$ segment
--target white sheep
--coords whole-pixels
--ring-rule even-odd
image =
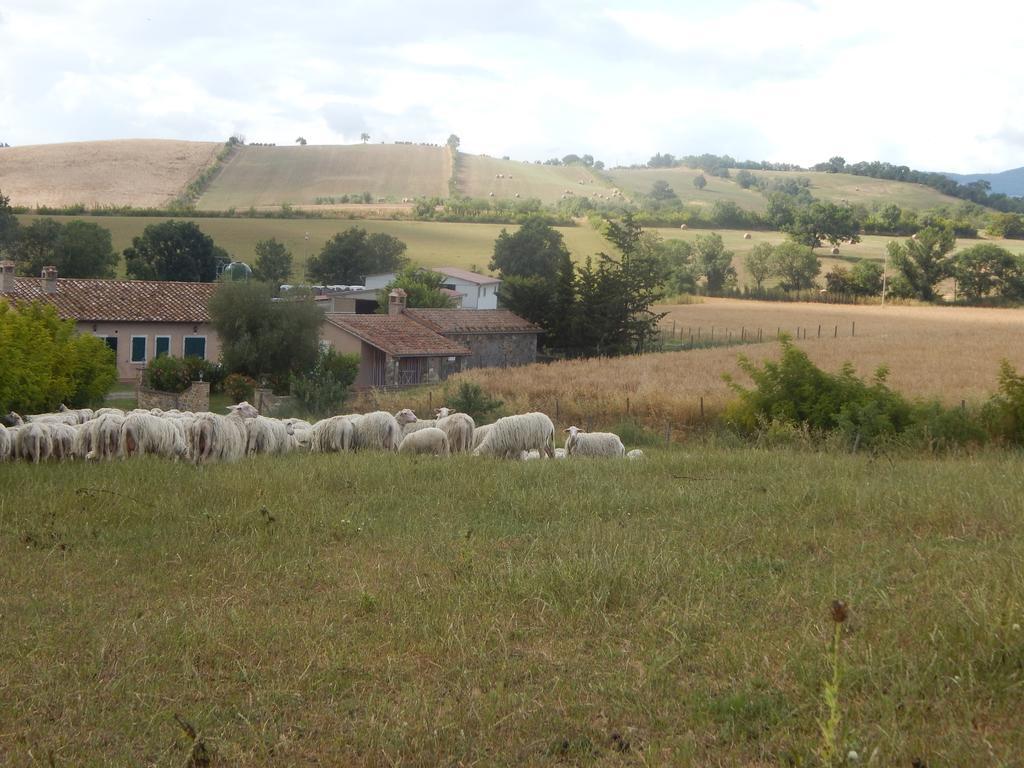
[[[58,460],[73,459],[76,455],[76,446],[78,439],[77,424],[73,425],[61,422],[50,422],[45,424],[49,432],[51,447],[51,457]]]
[[[0,424],[0,463],[12,458],[12,437],[11,433],[6,426]]]
[[[376,411],[353,417],[353,449],[358,450],[374,449],[379,450],[396,451],[401,443],[402,435],[401,428],[393,415],[384,411]]]
[[[554,427],[548,415],[538,412],[504,417],[496,421],[487,432],[481,442],[473,451],[474,456],[489,456],[503,458],[518,458],[522,451],[537,450],[548,457],[554,457]]]
[[[626,455],[627,458],[631,460],[638,460],[644,458],[644,453],[642,449],[631,449]]]
[[[80,421],[77,411],[69,411],[65,412],[52,412],[39,414],[29,415],[25,417],[25,421],[29,423],[59,423],[71,425],[78,424]]]
[[[125,418],[123,412],[113,412],[117,409],[113,409],[88,422],[85,426],[90,433],[89,437],[79,436],[83,447],[88,444],[89,448],[85,455],[85,459],[111,459],[120,454],[120,430]]]
[[[104,407],[95,411],[93,418],[96,419],[106,415],[115,415],[123,418],[126,415],[124,410],[118,408]]]
[[[17,453],[20,458],[36,463],[48,459],[52,452],[52,442],[48,426],[45,422],[34,422],[25,425],[20,428],[16,437]]]
[[[575,426],[571,426],[564,431],[569,433],[565,446],[566,457],[621,457],[625,455],[625,449],[619,437],[613,433],[600,432],[588,433],[581,430]]]
[[[431,427],[412,432],[404,437],[398,449],[399,453],[424,454],[447,456],[451,453],[448,436],[441,428]]]
[[[352,416],[340,415],[327,418],[316,422],[309,431],[309,447],[312,452],[341,452],[351,450],[354,431],[352,420]]]
[[[244,457],[247,445],[247,434],[244,420],[237,415],[223,416],[211,413],[199,413],[188,426],[189,454],[195,464],[213,460],[234,461]]]
[[[403,437],[411,433],[424,429],[437,426],[436,420],[419,419],[412,410],[408,408],[404,408],[394,414],[397,422],[399,423]]]
[[[298,447],[291,427],[279,420],[262,416],[258,416],[244,420],[247,434],[247,455],[264,454],[278,455],[286,453]]]
[[[472,451],[475,426],[475,421],[466,413],[453,413],[449,408],[442,406],[437,412],[436,426],[444,431],[449,439],[450,448],[453,453],[466,453]]]
[[[121,425],[119,451],[120,458],[125,458],[137,455],[156,455],[173,459],[185,458],[188,449],[184,431],[175,419],[165,419],[150,413],[131,413],[126,416]]]

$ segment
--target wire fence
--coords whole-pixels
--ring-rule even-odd
[[[778,325],[774,328],[754,327],[690,326],[673,321],[671,325],[665,324],[659,327],[655,344],[658,351],[688,350],[759,343],[780,340],[785,334],[797,340],[813,338],[848,338],[856,336],[856,323],[842,324],[818,324],[814,326],[783,327]]]

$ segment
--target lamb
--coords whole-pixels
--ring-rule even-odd
[[[449,408],[442,406],[437,412],[436,427],[442,429],[448,437],[452,453],[467,453],[472,449],[475,426],[473,419],[466,413],[453,413]]]
[[[351,416],[341,415],[321,420],[315,423],[309,431],[309,447],[312,452],[341,452],[351,450],[354,430]]]
[[[147,413],[130,413],[121,424],[119,454],[123,458],[138,455],[150,454],[175,459],[186,457],[187,447],[184,431],[173,419],[166,419]]]
[[[49,458],[52,452],[52,442],[48,427],[45,423],[33,422],[20,428],[16,437],[17,453],[20,458],[36,463]]]
[[[243,419],[234,415],[226,416],[210,413],[201,413],[189,424],[188,435],[189,442],[188,449],[193,461],[197,464],[211,460],[234,461],[242,458],[245,454],[247,446],[247,433]]]
[[[518,458],[522,451],[537,450],[549,458],[554,456],[554,425],[546,414],[534,412],[532,413],[504,417],[496,421],[488,431],[477,448],[472,451],[474,456],[488,456],[506,458]]]
[[[402,435],[401,428],[393,415],[384,411],[377,411],[360,415],[352,417],[353,429],[353,449],[358,450],[373,449],[391,451],[396,451],[401,443]]]
[[[410,433],[404,437],[398,449],[399,453],[424,454],[447,456],[451,453],[448,436],[442,429],[435,427],[430,427]]]
[[[621,457],[625,455],[625,449],[619,437],[612,433],[597,432],[591,433],[584,432],[574,425],[564,430],[569,433],[565,446],[566,457]]]
[[[638,460],[644,458],[644,453],[642,449],[631,449],[626,455],[627,458],[631,460]]]

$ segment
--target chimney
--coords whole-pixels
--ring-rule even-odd
[[[44,266],[42,270],[43,291],[48,294],[53,294],[57,293],[57,283],[58,271],[55,266]]]
[[[0,293],[10,292],[14,290],[14,275],[15,263],[10,260],[4,260],[0,262]]]
[[[388,314],[391,316],[401,315],[405,310],[406,306],[407,293],[401,288],[394,288],[389,294],[389,299]]]

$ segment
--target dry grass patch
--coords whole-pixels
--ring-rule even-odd
[[[664,324],[686,334],[699,328],[704,339],[714,327],[718,339],[761,331],[764,343],[606,359],[590,359],[541,364],[511,369],[480,369],[461,375],[506,401],[506,410],[517,412],[538,409],[557,416],[562,423],[614,423],[632,415],[660,429],[667,421],[678,426],[699,423],[702,397],[707,418],[718,412],[734,396],[721,376],[727,372],[743,382],[735,361],[741,352],[756,361],[778,358],[779,348],[772,340],[778,331],[792,335],[807,333],[807,339],[796,342],[820,366],[833,372],[849,360],[862,376],[870,376],[880,364],[890,367],[890,386],[910,397],[938,398],[948,404],[983,400],[995,391],[999,361],[1006,357],[1019,369],[1024,367],[1024,310],[963,308],[959,307],[859,306],[707,299],[703,303],[659,308],[669,313]],[[399,392],[379,399],[384,405],[399,407],[411,396]],[[425,397],[417,392],[415,402]]]
[[[214,160],[217,152],[223,145],[219,143],[166,140],[116,140],[112,141],[79,142],[6,148],[0,154],[0,191],[9,196],[13,205],[38,206],[59,206],[81,204],[91,207],[114,206],[163,207],[180,194],[186,185]]]

